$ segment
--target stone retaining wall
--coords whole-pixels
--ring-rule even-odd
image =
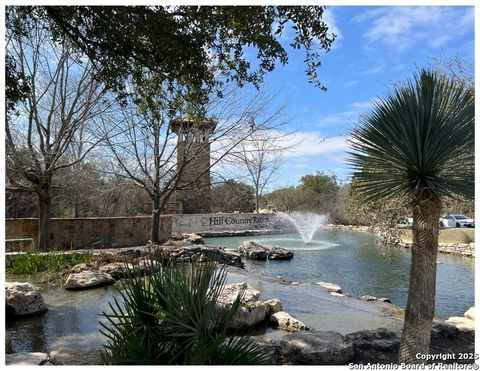
[[[141,216],[139,217],[84,218],[51,219],[51,230],[50,239],[52,248],[60,248],[64,249],[71,248],[98,247],[98,248],[111,247],[136,246],[146,244],[150,238],[151,220],[151,216]],[[22,219],[6,219],[5,230],[7,240],[32,239],[37,247],[38,231],[38,219],[34,218],[24,218]],[[169,238],[172,232],[172,217],[167,215],[161,217],[160,232],[161,238]],[[9,244],[7,244],[7,252]]]
[[[151,216],[140,216],[138,217],[112,217],[51,219],[51,234],[50,238],[52,247],[65,249],[90,247],[103,248],[136,246],[145,245],[150,238]],[[204,235],[225,235],[270,233],[283,228],[282,223],[274,214],[262,213],[239,213],[225,214],[220,213],[216,214],[187,214],[165,215],[161,216],[160,231],[160,238],[167,239],[174,233],[200,233]],[[34,246],[37,246],[38,226],[38,218],[24,218],[20,219],[6,219],[6,240],[32,239]],[[17,243],[7,243],[6,252],[18,250]]]

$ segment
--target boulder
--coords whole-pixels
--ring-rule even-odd
[[[366,301],[376,301],[378,298],[374,296],[368,295],[364,295],[360,296],[360,299]]]
[[[464,314],[465,317],[470,319],[474,321],[475,321],[475,307],[472,307],[468,309]]]
[[[321,282],[316,282],[315,284],[325,288],[330,292],[335,292],[340,294],[343,292],[341,287],[338,285],[332,283],[320,281]]]
[[[337,292],[332,291],[330,292],[329,292],[331,296],[338,297],[345,297],[345,295]]]
[[[307,365],[341,365],[348,364],[353,358],[353,348],[352,344],[345,342],[343,337],[340,333],[333,331],[312,331],[310,332],[298,332],[291,334],[285,335],[280,342],[280,350],[284,364]]]
[[[63,348],[55,350],[49,353],[49,360],[52,364],[57,365],[74,365],[78,366],[85,365],[102,365],[101,356],[99,349],[76,349]]]
[[[6,314],[12,316],[23,316],[43,313],[47,311],[48,309],[45,303],[38,287],[31,283],[9,282],[5,282],[5,296]]]
[[[354,345],[355,347],[368,349],[368,348],[380,350],[392,350],[399,346],[401,337],[401,332],[397,331],[390,330],[385,328],[376,328],[378,329],[363,330],[351,333],[345,335],[345,341],[350,343]]]
[[[381,298],[376,299],[381,302],[391,303],[391,300],[389,298],[385,297],[381,297]]]
[[[181,241],[196,245],[199,244],[204,244],[203,237],[195,233],[174,233],[169,241],[173,242],[176,241]],[[176,243],[172,243],[173,246]]]
[[[115,279],[109,274],[98,270],[87,270],[79,273],[72,273],[68,276],[63,288],[67,290],[81,290],[88,289],[96,287],[109,285],[114,283]]]
[[[249,287],[247,283],[243,282],[234,284],[227,285],[218,300],[219,305],[229,307],[233,304],[239,294],[243,294],[240,307],[230,323],[228,327],[236,329],[249,327],[264,321],[267,314],[267,305],[258,300],[260,293],[259,291],[253,288]]]
[[[275,313],[279,312],[283,310],[283,306],[280,300],[276,298],[265,301],[264,303],[267,307],[267,315],[271,315]]]
[[[248,259],[255,260],[267,260],[269,254],[269,250],[266,248],[258,244],[253,241],[245,241],[239,246],[240,247],[236,250],[243,255]]]
[[[97,269],[97,267],[95,264],[89,263],[81,263],[76,265],[70,269],[70,273],[78,273]]]
[[[359,331],[345,335],[345,341],[353,346],[354,358],[354,363],[361,363],[365,364],[370,363],[390,363],[398,357],[398,353],[401,336],[401,332],[378,327],[377,329],[365,330]]]
[[[469,318],[463,317],[450,317],[444,322],[450,324],[451,324],[455,326],[461,331],[474,331],[475,329],[475,322]]]
[[[455,325],[447,323],[439,322],[437,322],[432,325],[431,336],[431,338],[451,338],[457,336],[459,332],[459,330]]]
[[[286,331],[292,332],[310,330],[307,326],[300,321],[296,319],[286,312],[282,311],[278,311],[280,312],[275,313],[270,316],[270,321],[274,326]]]
[[[31,353],[25,352],[20,353],[6,354],[5,357],[5,365],[19,365],[24,366],[41,365],[45,364],[48,360],[48,356],[46,353],[36,352]]]
[[[133,265],[129,263],[111,263],[104,265],[99,268],[100,271],[108,274],[114,278],[115,279],[119,279],[127,276],[127,272],[133,268]]]
[[[282,248],[278,247],[274,246],[276,247],[271,248],[268,254],[268,258],[271,260],[288,260],[292,259],[294,255],[292,251]]]

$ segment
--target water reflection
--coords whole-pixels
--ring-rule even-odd
[[[390,298],[393,303],[399,306],[405,306],[408,292],[410,261],[410,249],[383,246],[376,244],[371,234],[352,231],[342,231],[319,229],[312,240],[312,246],[328,246],[328,248],[317,249],[299,248],[300,238],[294,234],[247,237],[238,237],[208,238],[205,243],[230,248],[237,248],[244,239],[252,239],[259,243],[269,246],[275,245],[294,249],[295,256],[291,261],[277,262],[260,262],[246,261],[248,270],[271,276],[280,276],[290,281],[309,282],[327,281],[340,285],[344,291],[355,296],[368,295]],[[470,307],[474,305],[474,259],[442,254],[438,254],[437,279],[436,316],[442,318],[461,315]]]

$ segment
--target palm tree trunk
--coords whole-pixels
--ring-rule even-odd
[[[410,275],[410,284],[399,354],[399,363],[423,363],[418,354],[429,354],[431,329],[435,311],[436,260],[438,247],[439,219],[441,211],[441,201],[437,194],[424,190],[417,195],[414,200],[413,223],[413,239]]]

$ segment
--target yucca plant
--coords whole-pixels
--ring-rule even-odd
[[[428,70],[421,70],[414,78],[397,87],[385,98],[378,100],[371,111],[364,118],[362,125],[353,131],[351,143],[354,150],[351,154],[351,160],[354,170],[353,185],[366,202],[378,202],[400,196],[409,200],[413,213],[413,240],[409,290],[398,362],[413,363],[423,362],[416,355],[429,353],[431,327],[435,310],[436,259],[438,246],[439,219],[442,208],[442,198],[461,194],[473,199],[474,193],[474,90],[458,82]]]
[[[194,364],[199,365],[214,364],[262,364],[266,362],[265,352],[249,337],[234,333],[227,332],[228,325],[239,308],[241,297],[239,296],[230,308],[218,302],[219,296],[226,284],[226,271],[224,267],[213,262],[199,263],[188,265],[172,265],[164,266],[152,260],[146,267],[150,273],[146,276],[141,278],[135,268],[124,282],[120,300],[115,299],[110,305],[111,313],[103,313],[107,323],[101,322],[102,332],[108,339],[102,353],[105,364],[141,364],[145,365],[160,364],[181,365]]]

